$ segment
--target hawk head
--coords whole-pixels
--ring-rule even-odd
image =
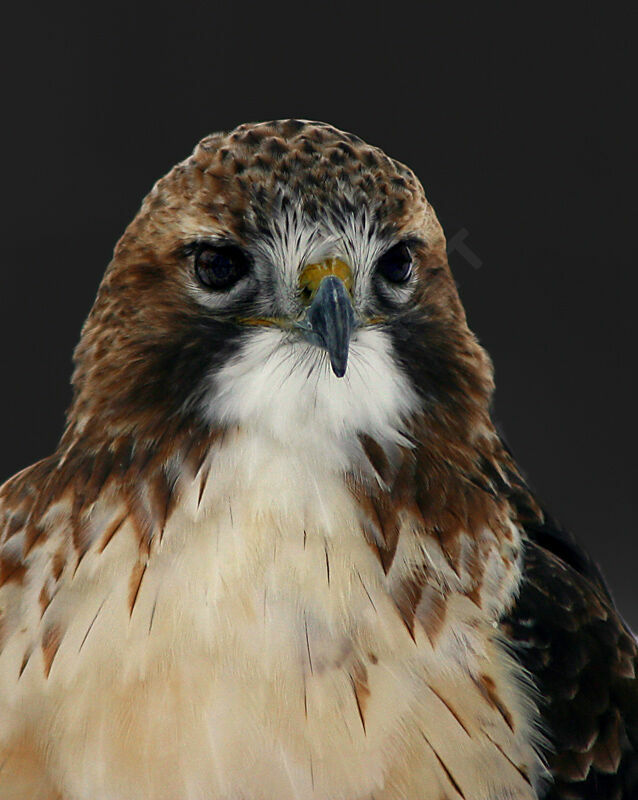
[[[76,352],[75,396],[70,415],[70,430],[86,440],[132,434],[157,438],[167,425],[252,426],[301,443],[362,433],[384,442],[402,442],[412,421],[428,418],[431,429],[452,428],[455,437],[467,438],[479,418],[485,423],[491,388],[490,363],[469,331],[447,264],[443,232],[413,171],[356,137],[323,123],[288,120],[244,125],[227,134],[217,133],[202,140],[191,155],[156,184],[117,246]]]

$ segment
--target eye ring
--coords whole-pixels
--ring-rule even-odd
[[[391,247],[378,259],[376,269],[379,274],[389,282],[397,285],[406,283],[411,277],[413,269],[413,262],[412,255],[407,245],[401,242]]]
[[[195,252],[194,261],[195,276],[200,284],[209,291],[227,291],[237,283],[247,274],[249,267],[249,261],[242,249],[234,245],[216,245],[205,242],[199,244]]]

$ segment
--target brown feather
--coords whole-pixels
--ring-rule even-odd
[[[55,625],[48,625],[45,629],[42,638],[41,646],[44,665],[44,674],[48,679],[52,666],[53,662],[57,653],[62,640],[63,635],[61,629]]]

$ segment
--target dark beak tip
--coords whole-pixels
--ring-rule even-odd
[[[343,378],[346,372],[347,366],[346,364],[342,365],[331,362],[333,372],[337,378]]]

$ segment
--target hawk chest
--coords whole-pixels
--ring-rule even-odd
[[[120,565],[134,562],[131,538],[122,530],[99,565],[87,562],[67,600],[70,613],[81,592],[84,611],[71,617],[48,680],[41,727],[59,732],[51,762],[71,798],[171,800],[175,797],[281,799],[288,798],[457,798],[492,800],[537,797],[532,787],[539,766],[531,744],[530,711],[518,685],[516,671],[492,639],[492,628],[465,597],[450,598],[445,623],[434,644],[420,623],[408,630],[393,595],[393,573],[385,574],[362,533],[356,506],[340,477],[271,457],[267,465],[251,462],[239,482],[237,465],[218,460],[203,491],[186,492],[144,569],[131,605],[131,575]]]

